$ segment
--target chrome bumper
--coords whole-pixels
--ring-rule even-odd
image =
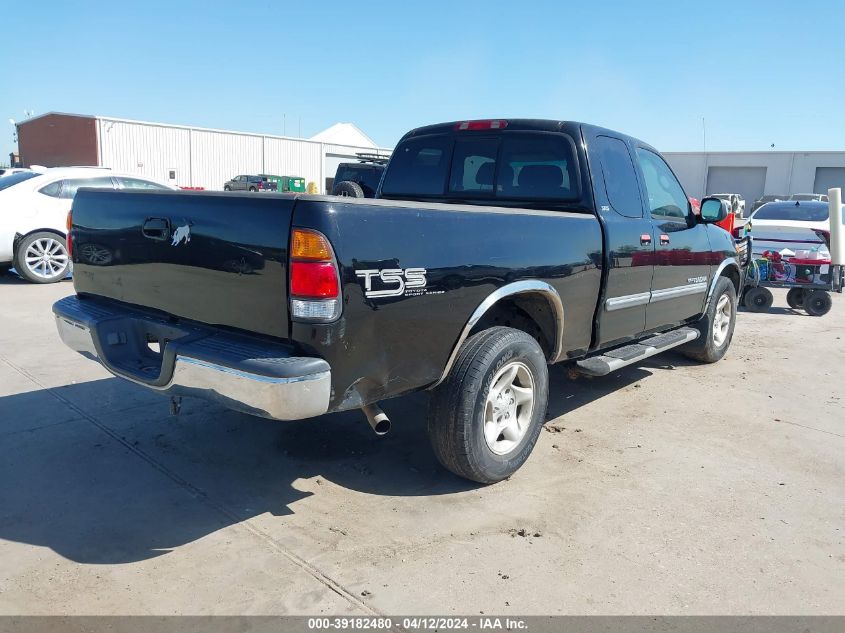
[[[85,306],[89,302],[69,297],[56,303],[53,308],[59,335],[66,345],[89,358],[96,360],[115,375],[167,396],[192,396],[214,401],[232,409],[263,417],[281,420],[303,419],[324,414],[328,410],[331,388],[331,372],[326,361],[308,357],[296,358],[284,346],[257,346],[253,340],[245,344],[241,337],[208,333],[204,336],[195,330],[186,333],[187,344],[177,339],[164,344],[176,347],[170,368],[167,354],[161,354],[161,380],[147,380],[110,362],[107,350],[110,344],[127,345],[126,336],[114,336],[115,323],[130,323],[126,330],[129,335],[138,330],[138,323],[156,324],[156,319],[102,306]],[[100,325],[108,326],[110,321],[112,325],[108,334],[100,332]],[[222,350],[217,359],[213,353]],[[257,348],[263,352],[256,358]]]

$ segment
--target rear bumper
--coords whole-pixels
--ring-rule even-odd
[[[174,324],[163,318],[121,306],[86,300],[71,295],[52,306],[61,340],[72,349],[99,362],[113,374],[165,395],[194,396],[218,402],[229,408],[272,419],[291,420],[313,417],[327,412],[331,390],[331,371],[327,362],[317,358],[295,356],[290,347],[195,325]],[[156,352],[147,344],[152,341],[160,347]]]

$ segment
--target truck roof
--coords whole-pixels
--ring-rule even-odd
[[[656,151],[658,151],[647,143],[630,135],[596,125],[575,121],[543,119],[509,118],[462,121],[454,121],[428,125],[413,129],[404,135],[400,141],[413,137],[434,134],[446,134],[461,131],[458,127],[464,124],[485,123],[489,122],[500,126],[487,128],[492,132],[497,132],[506,129],[510,131],[535,131],[558,132],[566,133],[572,136],[578,136],[581,128],[588,128],[598,134],[605,133],[616,137],[630,140],[635,143]]]

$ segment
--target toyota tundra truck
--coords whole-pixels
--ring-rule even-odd
[[[653,147],[623,134],[577,122],[510,119],[463,121],[418,128],[404,135],[391,157],[375,199],[308,195],[195,192],[79,190],[68,223],[76,293],[53,305],[58,331],[65,344],[102,364],[115,375],[172,398],[175,407],[183,396],[205,397],[235,410],[278,420],[304,419],[359,408],[377,433],[385,433],[391,425],[379,402],[422,389],[430,393],[428,430],[435,455],[448,470],[476,482],[491,483],[507,478],[526,461],[546,420],[549,381],[547,364],[567,363],[586,375],[601,376],[674,347],[704,364],[721,360],[731,344],[744,265],[731,235],[712,225],[725,217],[721,200],[706,197],[697,216],[672,169]],[[110,257],[89,259],[90,252],[107,252]]]

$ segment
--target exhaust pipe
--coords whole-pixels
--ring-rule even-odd
[[[368,422],[375,433],[380,436],[387,434],[390,431],[391,423],[388,417],[378,405],[379,404],[371,404],[362,406],[362,410],[366,417]]]

